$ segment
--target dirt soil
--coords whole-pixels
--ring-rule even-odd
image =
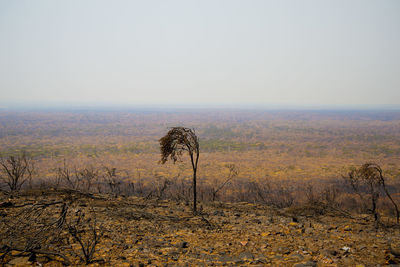
[[[383,224],[377,230],[370,215],[352,215],[333,209],[327,209],[317,205],[285,209],[279,209],[248,203],[219,203],[201,204],[201,214],[193,217],[190,206],[172,201],[129,197],[114,198],[103,196],[84,195],[57,193],[43,193],[13,197],[3,195],[0,202],[0,261],[3,266],[24,266],[29,265],[40,266],[85,265],[79,243],[68,231],[73,223],[75,214],[87,213],[88,225],[93,225],[99,239],[91,266],[245,266],[249,265],[270,266],[380,266],[400,264],[400,228],[382,219]],[[38,245],[27,252],[27,237],[35,231],[32,227],[42,227],[46,223],[30,223],[25,226],[22,220],[33,207],[41,207],[27,217],[48,216],[50,222],[56,220],[65,209],[64,203],[69,203],[65,221],[57,221],[58,239],[53,234],[43,239],[46,244]],[[60,255],[40,254],[40,250],[60,253],[67,258],[69,262],[65,261]],[[53,233],[50,228],[45,231],[39,231],[39,235],[44,236],[48,233]],[[90,231],[82,230],[82,235],[91,233]],[[18,246],[19,250],[12,250]]]

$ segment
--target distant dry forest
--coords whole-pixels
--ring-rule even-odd
[[[104,110],[0,111],[0,156],[5,161],[11,157],[25,154],[31,165],[30,172],[25,174],[22,189],[45,188],[69,188],[94,193],[107,193],[124,196],[140,196],[149,198],[170,199],[187,202],[190,206],[192,190],[192,170],[187,155],[182,154],[182,162],[160,164],[160,147],[159,140],[171,127],[182,126],[194,129],[200,141],[200,154],[197,181],[199,201],[250,202],[286,207],[301,203],[323,203],[339,207],[344,210],[362,212],[367,211],[369,207],[362,198],[370,196],[367,184],[361,184],[357,192],[352,186],[349,174],[366,163],[375,163],[382,169],[387,188],[396,203],[400,203],[400,111],[295,111],[181,110],[164,111],[144,110],[128,111]],[[395,209],[382,190],[378,210],[390,217],[395,217]],[[3,173],[1,188],[4,192],[9,189]]]

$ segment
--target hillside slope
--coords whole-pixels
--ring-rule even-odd
[[[54,235],[43,241],[41,250],[56,251],[64,255],[72,265],[83,265],[81,249],[77,241],[68,232],[78,214],[85,214],[80,219],[88,221],[83,227],[89,227],[94,221],[99,240],[92,265],[132,266],[150,265],[156,266],[231,265],[315,266],[373,266],[400,263],[400,258],[395,255],[400,243],[400,228],[381,226],[377,231],[368,216],[355,216],[314,206],[279,210],[264,206],[247,203],[212,203],[208,205],[202,204],[202,215],[192,216],[189,206],[171,201],[137,198],[113,198],[97,195],[87,195],[60,191],[62,192],[38,192],[12,198],[2,197],[0,231],[2,252],[0,257],[7,266],[23,266],[31,263],[28,259],[47,266],[61,266],[64,260],[56,255],[44,255],[37,252],[32,260],[32,253],[11,250],[14,248],[27,246],[29,236],[41,227],[37,220],[40,216],[55,219],[65,210],[64,202],[69,207],[66,212],[64,227],[59,232],[60,239],[55,240]],[[82,237],[90,237],[90,230],[82,229]],[[21,226],[23,220],[33,220],[28,225]],[[36,208],[41,211],[26,216]]]

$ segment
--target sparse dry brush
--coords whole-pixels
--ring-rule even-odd
[[[0,177],[2,182],[6,184],[10,191],[19,191],[24,184],[31,178],[34,171],[34,165],[32,159],[24,153],[16,156],[10,156],[5,158],[3,157],[0,158]]]
[[[338,179],[322,180],[318,181],[286,180],[277,179],[267,176],[257,179],[251,179],[240,174],[237,166],[233,163],[228,163],[220,168],[225,168],[225,176],[203,179],[198,186],[198,201],[246,202],[259,203],[275,207],[279,209],[293,206],[306,205],[327,211],[334,209],[346,212],[370,212],[374,215],[374,219],[378,225],[381,214],[394,214],[397,221],[399,220],[399,213],[397,203],[396,189],[392,181],[388,186],[381,167],[372,163],[367,163],[358,169],[352,169],[345,178],[350,183],[344,184]],[[86,167],[69,166],[65,160],[62,166],[56,169],[56,179],[50,180],[41,179],[42,183],[36,183],[36,188],[47,190],[51,188],[55,190],[67,190],[63,192],[74,192],[80,195],[89,197],[99,193],[114,197],[123,196],[137,196],[149,199],[154,198],[160,200],[170,199],[188,204],[194,199],[193,180],[181,171],[171,177],[167,173],[155,172],[153,177],[137,177],[140,179],[129,179],[129,172],[122,172],[111,166],[94,167],[94,163]],[[26,164],[15,168],[26,168],[24,175],[16,175],[16,189],[21,189],[33,171],[34,161],[22,154],[9,159],[10,166]],[[15,193],[8,185],[7,190]],[[33,188],[26,185],[25,189]],[[175,154],[177,161],[179,154]]]
[[[68,208],[65,202],[59,201],[35,203],[36,202],[28,202],[17,206],[10,201],[2,203],[4,214],[0,217],[1,223],[0,231],[2,252],[1,260],[5,260],[11,251],[17,251],[21,253],[21,256],[26,255],[30,255],[30,261],[35,262],[38,255],[44,255],[62,258],[63,264],[68,265],[70,264],[68,257],[61,253],[63,244],[66,245],[65,238],[63,231],[65,221]]]
[[[105,173],[103,176],[105,181],[109,188],[110,193],[115,195],[116,196],[120,194],[121,192],[121,187],[120,189],[121,183],[121,179],[118,174],[117,169],[113,167],[108,167],[106,166],[104,167]]]
[[[229,169],[229,173],[226,179],[226,180],[219,184],[214,184],[212,188],[212,201],[215,201],[217,198],[217,194],[224,189],[225,186],[232,181],[232,179],[236,178],[238,176],[239,172],[239,171],[235,165],[236,164],[228,164],[225,166]]]
[[[98,245],[102,236],[103,232],[101,225],[97,221],[95,212],[93,208],[81,207],[75,207],[71,213],[72,213],[66,221],[66,224],[68,231],[73,238],[73,240],[79,244],[82,252],[78,254],[81,260],[88,264],[89,264],[95,261],[96,246]]]
[[[71,257],[78,256],[82,262],[87,264],[92,263],[95,259],[96,247],[99,243],[103,232],[101,225],[97,223],[96,216],[94,209],[78,203],[86,196],[60,190],[62,191],[54,191],[45,198],[42,191],[30,191],[25,194],[26,200],[22,202],[20,201],[8,201],[1,203],[0,230],[0,262],[3,264],[8,261],[14,256],[19,257],[29,256],[29,262],[41,264],[53,260],[59,261],[64,265],[71,265]],[[75,251],[71,248],[74,243],[79,245],[81,251]],[[39,202],[33,199],[42,196]],[[14,251],[20,252],[18,254],[10,255]],[[44,200],[47,198],[53,200]]]

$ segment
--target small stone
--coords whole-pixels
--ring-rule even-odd
[[[225,217],[226,216],[224,212],[225,211],[220,210],[216,210],[213,214],[214,216],[218,216]]]
[[[325,249],[327,250],[323,250],[321,254],[325,256],[326,257],[330,257],[335,256],[337,255],[337,251],[329,249]]]
[[[249,241],[240,241],[240,243],[242,246],[246,246],[248,242]]]
[[[342,250],[346,253],[350,253],[350,249],[352,248],[345,246],[341,248],[343,249]]]
[[[303,260],[304,258],[304,256],[300,254],[294,254],[290,255],[290,257],[298,260]]]
[[[252,260],[254,259],[254,255],[250,252],[246,251],[244,252],[243,252],[239,254],[239,258],[243,260]]]
[[[282,224],[287,224],[291,221],[287,218],[281,218],[280,221]]]
[[[15,258],[8,262],[8,265],[13,266],[28,266],[32,264],[29,261],[29,257],[18,257],[16,258]]]
[[[261,224],[261,220],[257,219],[253,219],[252,222],[256,224]]]
[[[185,241],[181,242],[180,241],[177,245],[178,248],[188,248],[188,243]]]
[[[311,228],[309,227],[305,229],[304,232],[304,233],[309,234],[311,234],[315,231]]]
[[[257,257],[254,261],[253,263],[256,264],[265,264],[269,262],[269,260],[267,258],[263,257]]]
[[[304,263],[298,263],[293,265],[293,267],[316,267],[317,265],[317,263],[312,261],[308,261]]]
[[[344,231],[350,231],[353,229],[349,226],[345,226],[344,229]]]
[[[307,261],[305,264],[305,266],[310,267],[316,267],[317,266],[317,262],[311,261]]]
[[[220,257],[219,260],[220,261],[224,263],[232,262],[234,261],[232,257],[225,255],[224,255]]]
[[[277,252],[284,255],[289,254],[290,254],[291,251],[290,250],[288,247],[279,247],[277,250]]]
[[[243,260],[239,259],[237,260],[235,260],[234,263],[237,264],[244,264],[245,262]]]

